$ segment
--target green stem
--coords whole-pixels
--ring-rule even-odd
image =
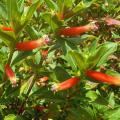
[[[7,64],[10,64],[14,53],[14,49],[12,49],[14,48],[10,49],[10,54],[8,59]]]

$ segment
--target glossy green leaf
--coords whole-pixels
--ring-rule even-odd
[[[71,55],[69,54],[68,53],[65,57],[65,59],[71,67],[73,71],[74,69],[76,72],[77,68],[77,65],[75,61]]]
[[[101,53],[104,53],[101,57],[98,63],[97,62],[97,66],[99,66],[103,64],[107,59],[110,54],[114,53],[117,49],[117,43],[107,42],[109,43],[105,43],[100,49]],[[105,48],[105,51],[101,50]]]
[[[69,53],[73,59],[73,61],[74,59],[76,63],[80,70],[82,70],[86,69],[86,66],[85,59],[82,54],[75,51],[70,51]]]
[[[95,66],[100,66],[101,65],[106,61],[107,61],[108,56],[113,53],[113,52],[117,50],[117,43],[116,43],[109,42],[105,43],[102,45],[93,53],[91,55],[88,59],[88,63],[91,68]]]

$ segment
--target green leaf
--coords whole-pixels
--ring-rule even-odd
[[[86,68],[85,58],[83,57],[82,53],[79,53],[75,51],[70,51],[69,53],[73,59],[74,61],[75,59],[76,64],[79,68],[81,70],[85,70]]]
[[[72,9],[73,13],[77,13],[80,12],[80,11],[85,9],[91,6],[94,1],[95,3],[95,0],[88,0],[90,1],[85,0],[80,2],[78,3],[80,4],[78,4]]]
[[[23,118],[19,116],[17,116],[13,114],[8,114],[10,115],[5,116],[4,120],[23,120]]]
[[[26,57],[31,56],[37,53],[38,50],[36,49],[37,50],[23,52],[15,52],[12,60],[11,64],[14,65],[21,61],[25,59]]]
[[[0,17],[7,19],[8,19],[8,16],[7,11],[4,4],[2,3],[0,3]]]
[[[64,9],[66,8],[67,9],[71,9],[71,8],[73,5],[75,0],[57,0],[57,2],[59,10],[60,13],[64,13]]]
[[[8,44],[13,42],[14,40],[15,42],[15,38],[8,32],[4,32],[0,30],[0,38],[2,39],[4,43]]]
[[[53,71],[55,75],[57,80],[62,81],[63,81],[70,78],[70,75],[68,73],[63,67],[58,66],[53,70],[55,71]]]
[[[28,25],[27,24],[30,20],[38,6],[40,5],[40,1],[39,0],[31,5],[28,9],[27,14],[25,11],[23,14],[23,10],[18,9],[18,4],[20,4],[20,3],[17,3],[17,0],[7,0],[8,2],[7,1],[8,5],[8,9],[10,18],[12,22],[13,27],[16,35],[26,26],[24,25]],[[21,5],[22,6],[23,3],[21,3]],[[14,7],[13,5],[14,3]]]
[[[72,108],[69,110],[68,118],[67,118],[68,120],[95,120],[96,119],[94,111],[90,107],[85,107],[85,106],[84,107],[79,107],[79,108]],[[69,118],[69,119],[68,118]]]
[[[90,101],[95,101],[96,100],[98,96],[96,92],[94,91],[89,91],[86,93],[86,97],[90,98],[92,100]]]
[[[115,99],[114,92],[111,92],[109,98],[109,105],[112,109],[113,108],[115,107]]]
[[[65,7],[67,8],[71,8],[72,7],[75,0],[64,0]]]
[[[97,48],[97,50],[93,53],[91,53],[90,57],[88,59],[88,63],[90,68],[97,66],[99,66],[106,62],[109,55],[113,53],[117,50],[117,43],[109,42],[102,44],[101,46]]]
[[[104,114],[104,119],[107,120],[120,120],[120,115],[119,117],[120,112],[120,108],[115,108],[117,109],[112,109],[108,111],[107,110]]]
[[[108,56],[115,52],[117,49],[117,43],[109,42],[104,44],[103,44],[100,49],[101,53],[99,54],[102,54],[100,59],[98,63],[97,62],[97,66],[100,66],[101,65],[107,60]],[[105,51],[102,50],[105,48]]]
[[[27,93],[27,90],[30,83],[30,80],[26,80],[28,81],[24,81],[21,86],[20,89],[20,91],[19,96],[20,96]],[[31,78],[32,78],[32,77],[31,76]]]
[[[24,4],[25,0],[19,0],[18,5],[18,7],[21,9],[18,11],[22,12],[24,8]]]
[[[56,3],[52,0],[45,0],[46,3],[48,7],[49,8],[53,10],[57,10],[58,8]]]
[[[3,72],[4,72],[4,67],[1,63],[0,65],[0,71]]]
[[[62,95],[56,94],[58,93],[55,94],[45,86],[46,87],[41,87],[36,91],[32,93],[29,97],[34,98],[32,97],[36,95],[37,97],[37,98],[41,99],[45,99],[47,101],[56,102],[54,103],[62,102],[62,104],[64,100],[64,96]]]
[[[41,57],[40,51],[38,51],[35,55],[35,64],[39,65],[38,64],[40,63]]]
[[[6,108],[8,107],[4,105],[2,105],[0,103],[0,111],[1,111]]]
[[[77,70],[77,66],[75,61],[71,55],[67,53],[65,57],[65,59],[67,62],[67,63],[73,68],[71,69],[76,71]]]
[[[97,38],[95,36],[86,34],[84,35],[82,35],[79,37],[66,38],[62,38],[62,39],[72,43],[75,44],[79,44],[80,42],[84,42],[86,40],[91,40]]]
[[[27,12],[25,19],[25,23],[23,24],[25,24],[30,20],[33,15],[33,14],[37,8],[40,4],[40,2],[41,1],[37,0],[37,2],[36,2],[30,6]]]
[[[91,44],[89,48],[89,50],[91,54],[95,52],[97,48],[97,44],[101,36],[97,37],[96,38]]]
[[[59,26],[59,22],[57,22],[57,18],[50,13],[46,12],[47,13],[43,13],[41,17],[50,25],[53,31],[57,29]]]
[[[13,20],[17,21],[15,20],[20,18],[20,14],[18,9],[17,0],[7,0],[7,2],[8,14],[10,21],[14,22],[11,20]],[[14,27],[14,26],[13,25],[13,27]]]
[[[38,39],[39,38],[38,33],[35,29],[35,28],[29,25],[28,24],[25,28],[27,32],[31,38],[32,39]]]
[[[119,77],[120,77],[120,73],[116,71],[107,69],[106,74],[108,74],[112,76]]]

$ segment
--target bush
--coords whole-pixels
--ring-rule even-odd
[[[0,3],[0,46],[0,97],[0,119],[7,120],[81,120],[120,120],[119,116],[120,112],[119,88],[120,84],[120,55],[119,57],[120,49],[120,35],[120,14],[119,16],[120,8],[120,1],[112,0],[98,0],[36,0],[1,0]]]

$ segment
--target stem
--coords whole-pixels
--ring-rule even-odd
[[[12,59],[12,57],[14,53],[14,49],[12,49],[14,48],[10,49],[10,54],[8,59],[7,64],[10,64]]]

